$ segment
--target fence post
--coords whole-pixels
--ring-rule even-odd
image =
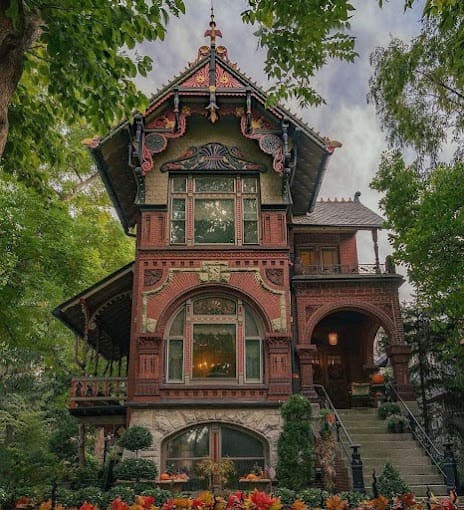
[[[457,465],[453,450],[452,449],[452,442],[444,443],[444,462],[443,466],[446,478],[446,483],[448,491],[454,489],[458,488],[459,484],[457,470]]]
[[[363,474],[363,466],[360,454],[358,450],[360,448],[360,444],[353,444],[349,446],[353,449],[351,459],[351,464],[353,487],[353,491],[363,493],[365,493],[365,490]]]

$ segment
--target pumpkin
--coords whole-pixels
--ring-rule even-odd
[[[258,476],[257,475],[253,473],[249,473],[246,477],[247,480],[257,480],[258,478]]]
[[[371,382],[374,384],[383,384],[385,379],[384,375],[379,373],[374,373],[376,374],[372,374],[371,378]]]
[[[160,480],[167,481],[165,480],[170,480],[171,478],[171,476],[167,473],[165,472],[160,475]]]

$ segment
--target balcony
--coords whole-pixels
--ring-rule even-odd
[[[80,377],[72,379],[71,386],[70,406],[71,414],[82,415],[87,415],[92,414],[96,415],[105,414],[123,414],[122,409],[125,414],[125,403],[127,399],[127,377]]]
[[[395,269],[387,271],[385,265],[377,264],[365,264],[343,265],[339,264],[333,265],[303,265],[297,262],[294,266],[295,275],[359,275],[393,274],[395,273]]]

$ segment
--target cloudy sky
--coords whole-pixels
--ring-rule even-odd
[[[332,61],[314,78],[314,86],[326,99],[327,105],[301,111],[294,105],[287,105],[292,112],[298,114],[314,129],[324,136],[341,141],[343,145],[330,159],[324,182],[320,194],[320,198],[352,197],[358,189],[362,193],[361,202],[377,212],[379,195],[368,187],[376,171],[381,152],[386,148],[384,135],[381,131],[373,106],[367,104],[368,81],[371,74],[369,55],[378,46],[386,45],[393,36],[407,40],[417,33],[422,1],[418,2],[414,10],[403,13],[403,0],[392,0],[384,2],[384,7],[379,9],[377,0],[352,0],[356,9],[351,22],[352,32],[357,38],[356,48],[360,56],[354,64]],[[195,59],[198,47],[205,43],[203,35],[209,21],[211,0],[186,0],[187,14],[178,19],[170,19],[166,41],[142,45],[140,52],[150,55],[154,60],[153,72],[139,84],[147,95],[151,95],[162,85],[169,82],[173,76],[183,70],[186,63]],[[268,81],[263,71],[264,51],[258,48],[253,28],[242,23],[240,13],[247,8],[247,0],[214,0],[216,22],[223,35],[221,43],[228,48],[229,58],[238,64],[239,68],[266,90]],[[358,240],[360,255],[360,262],[373,263],[372,243],[369,238],[361,235]],[[385,232],[381,239],[381,259],[390,252]],[[403,285],[402,298],[406,298],[409,291],[408,285]]]

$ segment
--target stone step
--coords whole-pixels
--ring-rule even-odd
[[[352,440],[361,445],[360,451],[363,464],[364,484],[369,490],[372,485],[372,473],[374,469],[378,478],[381,473],[386,462],[389,461],[400,472],[402,477],[417,497],[424,497],[428,486],[436,496],[446,495],[446,489],[441,476],[420,447],[417,444],[410,433],[395,434],[387,432],[387,423],[377,416],[377,410],[372,408],[357,408],[359,409],[341,410],[338,413]],[[343,435],[340,436],[343,442]]]
[[[415,445],[415,443],[410,433],[397,433],[393,434],[387,433],[383,433],[379,430],[373,437],[373,433],[361,433],[356,431],[351,434],[351,438],[362,444],[375,443],[388,443],[393,445],[399,443],[399,447],[408,441]]]
[[[406,477],[412,475],[437,475],[437,470],[433,465],[429,464],[406,465],[402,464],[401,467],[401,474]],[[364,474],[368,473],[371,477],[374,468],[377,475],[381,475],[380,474],[383,468],[384,464],[371,461],[368,463],[363,461],[363,470]]]
[[[447,495],[447,490],[446,485],[442,484],[438,484],[436,485],[410,485],[411,492],[412,492],[418,497],[426,497],[427,488],[429,488],[432,493],[436,496],[443,496]]]
[[[366,445],[361,445],[360,454],[361,452],[361,459],[375,458],[380,460],[389,458],[402,459],[413,459],[422,462],[426,462],[427,456],[418,447],[396,448],[392,448],[388,446],[378,447]],[[413,462],[415,465],[417,462]]]
[[[409,485],[440,485],[444,483],[442,477],[435,474],[422,475],[406,475],[402,471],[402,476],[405,482]],[[372,484],[372,475],[367,475],[364,471],[364,481],[365,485]]]

